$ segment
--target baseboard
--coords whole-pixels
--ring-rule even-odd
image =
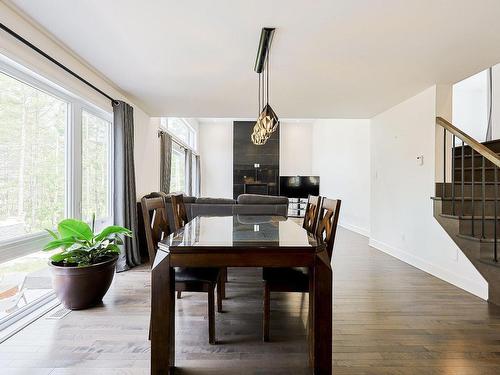
[[[353,225],[352,224],[341,221],[340,220],[339,225],[342,227],[346,229],[357,233],[362,235],[366,237],[369,237],[370,234],[368,229]]]
[[[369,239],[370,246],[421,270],[460,288],[482,299],[487,300],[488,298],[488,292],[483,285],[436,265],[430,263],[425,260],[407,252],[372,238]]]

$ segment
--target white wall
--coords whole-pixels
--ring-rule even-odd
[[[198,142],[201,159],[202,187],[202,196],[223,197],[232,198],[233,172],[233,122],[237,119],[201,119],[198,126],[199,131]],[[293,120],[282,122],[280,126],[280,175],[310,175],[312,171],[312,137],[313,121],[298,121]]]
[[[312,174],[320,176],[320,194],[328,197],[342,199],[342,204],[339,224],[345,227],[367,236],[369,235],[370,223],[370,120],[351,120],[335,119],[333,120],[317,120],[313,125]]]
[[[486,70],[465,79],[453,85],[453,114],[452,123],[459,128],[477,140],[483,142],[486,138],[488,113],[488,77],[487,70]]]
[[[433,205],[430,197],[434,195],[435,161],[435,143],[436,87],[434,86],[382,113],[371,119],[371,195],[370,216],[371,232],[370,245],[483,298],[487,299],[488,289],[486,282],[459,249],[440,225],[433,217]],[[418,165],[415,158],[419,155],[424,155],[424,165]]]
[[[199,121],[198,148],[201,160],[201,196],[208,197],[216,197],[233,198],[233,120],[229,119],[214,119],[214,120]]]
[[[1,22],[21,35],[25,38],[116,99],[126,101],[134,107],[135,132],[135,156],[137,191],[138,198],[145,193],[158,189],[159,183],[159,177],[158,168],[153,159],[152,153],[157,153],[158,149],[156,130],[151,128],[149,115],[136,105],[115,86],[87,65],[70,51],[50,37],[44,30],[33,24],[1,1],[0,8]],[[17,62],[73,93],[108,112],[112,112],[111,104],[108,100],[65,72],[61,69],[4,32],[0,32],[0,53]]]
[[[313,121],[297,120],[291,120],[289,121],[281,121],[280,126],[280,175],[284,176],[307,175],[312,175],[312,154],[313,140],[312,135],[313,125]]]

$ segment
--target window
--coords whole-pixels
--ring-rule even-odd
[[[45,228],[53,228],[65,213],[65,137],[68,120],[68,103],[18,80],[6,74],[0,73],[0,242],[41,231]]]
[[[81,208],[82,212],[82,219],[90,221],[93,215],[98,219],[103,219],[111,217],[110,206],[110,157],[111,123],[84,110],[82,113],[82,204]]]
[[[112,221],[112,136],[111,115],[90,104],[12,61],[0,55],[0,332],[22,318],[35,309],[54,300],[47,262],[49,254],[39,251],[49,238],[44,229],[52,229],[65,217],[81,218],[89,222],[96,213],[97,225]]]
[[[186,192],[186,156],[185,149],[181,146],[174,142],[173,142],[172,146],[171,169],[171,173],[170,192]]]
[[[170,187],[170,192],[182,192],[189,195],[199,196],[198,181],[197,182],[198,175],[197,170],[198,166],[196,162],[196,132],[191,125],[195,119],[173,118],[160,118],[160,124],[161,128],[169,133],[172,137],[172,147]],[[191,169],[189,168],[187,154],[188,149],[192,152]],[[192,184],[191,189],[188,185],[190,175]]]
[[[178,142],[183,144],[187,148],[194,150],[196,149],[196,133],[189,123],[187,119],[179,118],[162,118],[161,124],[167,131],[175,137]]]

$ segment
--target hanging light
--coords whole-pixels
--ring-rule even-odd
[[[279,123],[279,119],[269,103],[269,53],[271,40],[275,29],[265,28],[262,30],[255,70],[259,73],[259,88],[258,92],[259,110],[259,114],[251,136],[252,142],[256,145],[261,145],[265,144],[272,134],[274,132],[278,129]],[[261,74],[264,69],[265,71],[265,77]]]

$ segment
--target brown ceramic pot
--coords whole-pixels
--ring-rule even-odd
[[[115,269],[117,261],[117,256],[107,261],[84,267],[74,267],[62,266],[49,262],[52,270],[52,280],[53,288],[58,298],[65,307],[72,310],[84,309],[95,305],[102,301],[102,299],[108,290],[114,277]]]

